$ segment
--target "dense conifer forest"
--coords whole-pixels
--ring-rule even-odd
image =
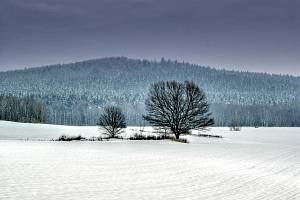
[[[248,126],[300,126],[300,77],[259,73],[219,70],[212,68],[181,62],[166,60],[154,61],[131,59],[123,57],[113,57],[66,64],[61,64],[0,73],[0,94],[9,98],[20,97],[24,100],[29,96],[36,101],[42,103],[45,107],[47,118],[40,120],[48,123],[74,125],[94,125],[105,105],[118,105],[124,110],[129,125],[143,125],[142,116],[145,112],[145,99],[151,84],[161,80],[173,80],[180,81],[191,80],[203,88],[207,95],[215,121],[215,126],[227,126],[234,120],[238,120],[241,125]],[[16,118],[8,118],[13,121],[21,121]],[[4,110],[2,100],[0,109]]]

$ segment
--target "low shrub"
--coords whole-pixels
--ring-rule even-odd
[[[117,135],[113,137],[108,136],[106,137],[102,137],[102,140],[117,139],[124,139],[122,136],[118,135]]]
[[[230,131],[241,131],[241,127],[230,127]]]
[[[89,137],[88,141],[102,141],[103,139],[103,138],[99,136],[97,137],[94,136],[90,138]]]
[[[161,135],[155,136],[157,135],[145,135],[140,133],[136,133],[128,138],[130,139],[128,140],[159,140],[170,139],[170,137],[169,136]]]
[[[215,138],[223,138],[223,136],[218,135],[204,134],[197,134],[196,136],[202,137]]]
[[[183,143],[188,143],[188,140],[185,138],[181,138],[177,139],[174,137],[173,137],[168,138],[172,141]]]
[[[130,139],[128,140],[164,140],[168,139],[172,141],[184,143],[188,143],[187,139],[183,138],[176,139],[175,137],[172,137],[168,135],[145,135],[140,133],[136,133],[128,138]]]
[[[87,139],[81,136],[82,135],[74,136],[62,135],[55,141],[70,141],[77,140],[77,141],[81,140],[85,140]]]

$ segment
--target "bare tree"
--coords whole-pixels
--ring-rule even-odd
[[[230,131],[241,131],[241,128],[239,120],[236,118],[232,119],[232,120],[229,125]]]
[[[118,135],[122,132],[125,127],[126,129],[126,118],[121,109],[121,108],[114,106],[109,106],[104,108],[104,112],[100,115],[97,125],[98,125],[105,130],[105,134],[107,134],[109,138],[117,138]]]
[[[181,83],[174,81],[166,81],[168,82],[161,81],[151,85],[147,100],[146,101],[146,110],[148,114],[143,118],[152,125],[156,127],[168,127],[175,136],[177,140],[181,134],[186,134],[190,133],[190,130],[193,129],[203,130],[209,126],[214,124],[214,120],[210,117],[211,113],[209,113],[209,105],[206,98],[205,92],[192,82],[188,81]]]

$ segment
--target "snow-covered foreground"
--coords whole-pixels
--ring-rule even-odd
[[[204,138],[188,136],[190,144],[184,144],[168,141],[130,141],[74,142],[27,141],[17,140],[0,140],[0,199],[43,199],[47,200],[74,199],[82,200],[91,199],[246,199],[300,199],[300,128],[243,128],[241,132],[231,132],[226,128],[214,128],[208,133],[222,135],[224,139]],[[22,124],[7,122],[0,122],[0,139],[17,139],[21,138],[46,139],[55,138],[62,134],[90,136],[97,135],[98,131],[96,127],[70,127],[47,125]],[[133,128],[129,127],[127,132],[131,134]]]

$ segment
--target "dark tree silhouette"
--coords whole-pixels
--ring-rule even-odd
[[[126,118],[121,109],[121,108],[114,106],[109,106],[104,108],[104,112],[100,115],[97,125],[98,125],[105,130],[105,134],[107,134],[109,138],[115,138],[121,133],[124,128],[126,128]]]
[[[158,127],[169,128],[171,132],[175,134],[177,140],[181,134],[186,134],[190,133],[190,130],[193,129],[203,130],[209,126],[214,124],[214,120],[210,117],[211,113],[209,113],[209,105],[207,101],[206,96],[203,90],[198,87],[195,83],[188,81],[182,83],[174,81],[168,81],[166,82],[162,81],[151,85],[150,91],[146,100],[146,110],[148,114],[143,118],[153,126]]]

